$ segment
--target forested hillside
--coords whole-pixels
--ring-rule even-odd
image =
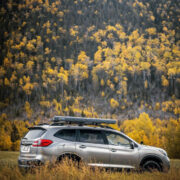
[[[114,118],[120,121],[115,128],[123,131],[138,142],[143,141],[147,144],[165,148],[170,156],[174,158],[179,158],[180,122],[179,123],[180,104],[180,0],[163,0],[159,1],[151,0],[0,0],[0,7],[0,131],[0,150],[18,150],[20,139],[29,127],[40,122],[46,122],[55,115],[64,115],[94,117]]]
[[[163,0],[159,1],[151,0],[59,0],[2,0],[0,3],[0,22],[1,26],[0,31],[0,113],[6,113],[9,119],[19,118],[33,120],[49,118],[56,114],[64,115],[114,117],[120,120],[135,118],[142,112],[147,112],[151,117],[163,119],[173,118],[178,119],[180,112],[180,41],[179,37],[180,19],[180,2],[177,0]]]

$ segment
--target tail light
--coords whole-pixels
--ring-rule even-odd
[[[53,143],[53,141],[46,139],[39,139],[41,140],[34,141],[32,145],[34,147],[44,147],[48,146]]]

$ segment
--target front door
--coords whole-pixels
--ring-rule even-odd
[[[127,168],[135,168],[137,165],[139,157],[138,148],[135,147],[133,150],[130,146],[130,140],[124,136],[118,133],[116,133],[107,131],[105,132],[109,146],[110,154],[110,164],[114,166],[114,167]]]

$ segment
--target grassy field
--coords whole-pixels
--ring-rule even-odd
[[[125,172],[118,172],[106,171],[102,169],[97,168],[93,169],[84,165],[79,169],[75,166],[73,165],[75,164],[65,162],[55,167],[51,168],[47,166],[43,166],[42,168],[37,169],[33,172],[23,173],[18,169],[17,162],[18,152],[4,152],[0,151],[0,180],[37,180],[35,179],[42,180],[55,180],[53,179],[62,180],[97,180],[113,180],[120,179],[127,180],[131,179],[136,180],[145,180],[156,179],[160,180],[164,179],[169,180],[178,180],[180,176],[180,160],[171,160],[171,168],[169,172],[167,173],[161,173],[157,172],[151,173],[141,173],[133,172],[129,173]]]

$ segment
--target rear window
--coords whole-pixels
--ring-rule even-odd
[[[65,130],[61,130],[55,133],[54,136],[58,138],[65,139],[63,140],[75,141],[76,139],[76,133],[75,129],[63,129]]]
[[[31,139],[35,139],[40,137],[44,134],[46,130],[40,129],[31,129],[25,136],[24,138]]]

